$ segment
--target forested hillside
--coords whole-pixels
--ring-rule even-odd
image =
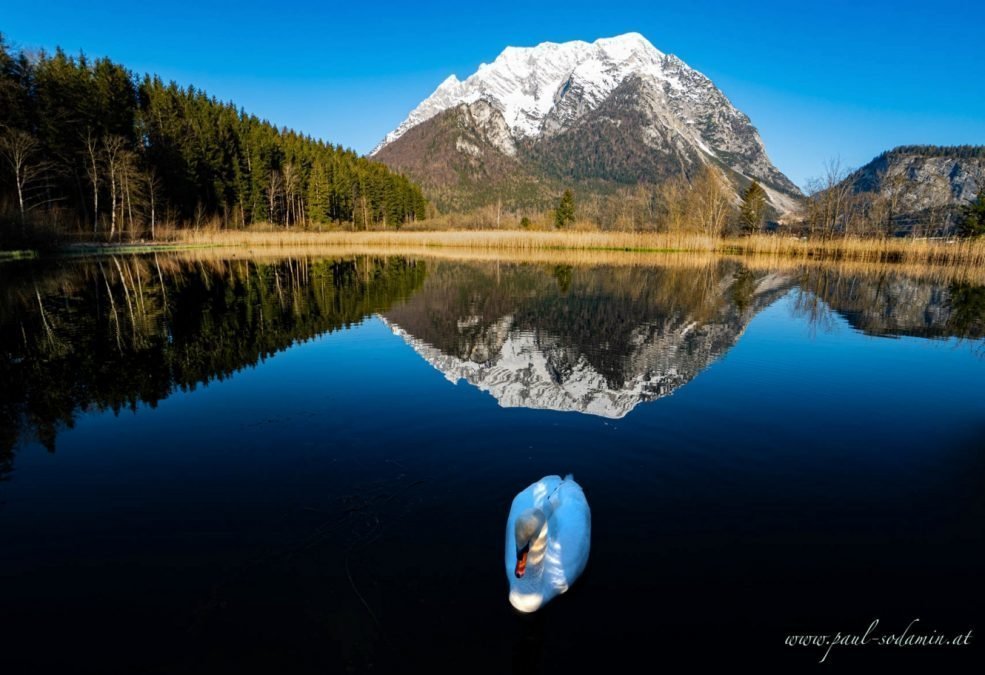
[[[141,78],[111,60],[68,56],[62,51],[34,56],[14,51],[0,39],[0,245],[29,237],[39,230],[88,233],[99,237],[128,238],[153,235],[161,226],[184,227],[209,224],[236,229],[264,221],[284,227],[323,223],[395,227],[424,216],[425,202],[419,189],[404,177],[353,152],[272,124],[192,87],[183,88],[150,75]]]

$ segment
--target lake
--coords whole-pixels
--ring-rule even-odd
[[[284,256],[160,254],[0,263],[0,658],[15,672],[489,672],[610,671],[645,659],[657,666],[814,669],[825,650],[785,645],[787,635],[861,633],[877,618],[880,633],[914,632],[954,635],[981,627],[985,457],[985,286],[939,273],[858,266],[773,266],[727,259],[668,255],[628,264],[557,260],[526,262],[338,254]],[[506,518],[513,496],[542,475],[572,472],[592,506],[592,548],[587,570],[571,590],[534,615],[520,616],[509,606],[502,556]],[[917,667],[952,673],[982,658],[975,638],[968,647],[845,646],[828,654],[830,667]]]

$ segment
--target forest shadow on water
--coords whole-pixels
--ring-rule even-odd
[[[0,573],[6,583],[0,611],[0,644],[15,672],[489,672],[608,671],[641,662],[809,669],[824,650],[784,646],[786,634],[863,632],[873,619],[897,633],[916,617],[926,632],[961,633],[980,625],[985,417],[985,288],[969,280],[910,276],[891,267],[857,270],[823,266],[768,268],[717,258],[639,265],[520,263],[365,255],[223,258],[160,254],[3,263],[0,267]],[[505,521],[513,496],[542,475],[573,472],[593,510],[592,550],[587,570],[570,591],[533,615],[520,616],[509,605],[502,561]],[[975,642],[965,649],[842,648],[831,655],[834,666],[960,668],[981,658]]]

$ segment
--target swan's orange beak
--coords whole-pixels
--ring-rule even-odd
[[[525,548],[520,552],[518,554],[517,560],[515,568],[515,574],[516,578],[521,578],[524,576],[526,565],[528,551],[529,550]]]

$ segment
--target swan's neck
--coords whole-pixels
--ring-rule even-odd
[[[546,550],[547,545],[548,525],[546,519],[536,537],[530,543],[530,547],[527,559],[527,565],[534,570],[540,570],[542,566]]]
[[[531,540],[528,556],[528,566],[532,567],[537,573],[541,572],[547,547],[547,543],[549,531],[549,523],[555,507],[555,505],[550,496],[539,507],[543,515],[543,524],[538,532],[537,536]]]

